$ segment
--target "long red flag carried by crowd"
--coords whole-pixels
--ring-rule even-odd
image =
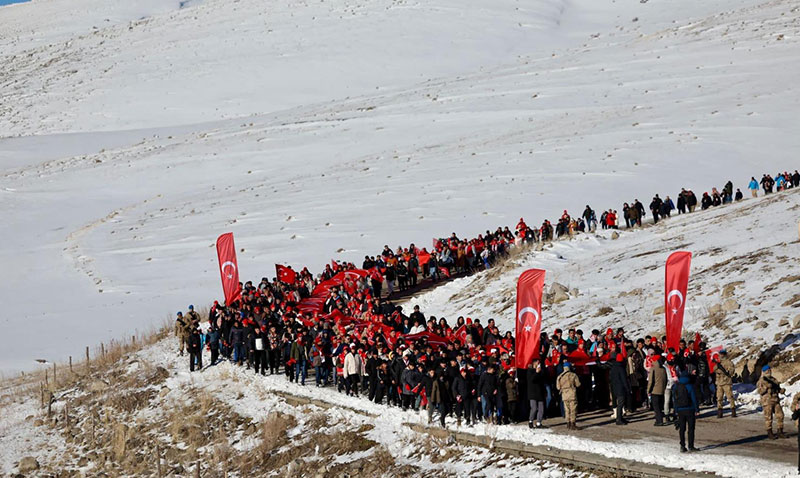
[[[532,269],[522,273],[518,281],[517,289],[516,326],[515,367],[520,368],[526,368],[533,358],[538,358],[541,328],[541,310],[545,271],[540,269]]]
[[[222,282],[226,305],[229,305],[240,297],[241,293],[239,286],[239,277],[233,233],[228,233],[220,235],[216,244]]]
[[[667,347],[678,351],[681,337],[686,300],[691,261],[691,252],[679,251],[670,255],[666,262],[665,275],[665,305],[666,327]]]

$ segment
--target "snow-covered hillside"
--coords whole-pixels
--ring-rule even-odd
[[[587,203],[600,210],[655,193],[674,194],[683,186],[702,191],[731,179],[739,188],[752,175],[797,167],[800,125],[797,121],[800,13],[797,0],[741,0],[618,2],[609,0],[467,1],[333,0],[322,2],[259,1],[130,2],[89,0],[38,0],[0,9],[0,152],[1,242],[3,327],[16,337],[0,351],[0,370],[30,369],[35,358],[57,359],[80,354],[84,347],[149,325],[185,306],[220,295],[213,243],[219,232],[235,232],[243,278],[271,277],[276,261],[318,268],[332,258],[356,261],[386,244],[428,243],[431,237],[455,231],[470,235],[498,225],[513,225],[521,215],[532,225],[567,208],[575,214]]]
[[[648,228],[618,232],[609,230],[575,236],[574,240],[558,241],[540,251],[531,251],[498,269],[467,278],[458,279],[410,301],[409,307],[418,303],[423,310],[435,310],[451,321],[460,315],[483,319],[494,318],[502,330],[514,330],[516,282],[521,272],[529,268],[546,269],[546,293],[556,281],[571,291],[543,304],[543,331],[549,334],[556,328],[580,327],[588,337],[594,327],[604,332],[607,327],[624,327],[629,337],[640,338],[648,334],[664,335],[664,266],[669,253],[686,249],[693,254],[683,331],[689,339],[698,331],[711,346],[723,345],[737,358],[750,358],[750,369],[759,352],[775,344],[780,344],[800,326],[800,237],[800,188],[759,199],[671,218]],[[795,345],[795,338],[785,345]]]

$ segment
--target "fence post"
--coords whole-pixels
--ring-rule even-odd
[[[195,472],[195,478],[200,478],[200,463],[199,459],[196,463]]]
[[[89,351],[89,346],[86,346],[85,351],[86,360],[87,366],[88,366],[90,358]]]
[[[57,383],[57,370],[56,368],[57,366],[55,362],[53,364],[53,382],[55,387]]]
[[[72,357],[70,355],[69,358],[69,367],[70,373],[73,373],[72,361]]]
[[[45,386],[48,386],[48,370],[45,370]]]
[[[104,357],[105,355],[105,350],[104,345],[105,344],[101,343],[101,356]]]

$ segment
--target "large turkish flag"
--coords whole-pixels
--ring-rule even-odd
[[[526,368],[533,358],[538,358],[542,318],[541,310],[545,271],[538,269],[531,269],[523,273],[518,280],[517,291],[516,324],[515,364],[517,368]]]
[[[682,334],[682,330],[691,262],[691,252],[679,251],[671,254],[667,260],[665,271],[665,307],[667,347],[677,352]]]
[[[233,233],[225,233],[218,237],[216,245],[220,269],[223,290],[224,292],[226,305],[229,305],[240,297],[241,291],[239,284],[239,277]]]
[[[296,280],[296,272],[289,267],[282,265],[276,264],[277,279],[287,284],[293,284]]]

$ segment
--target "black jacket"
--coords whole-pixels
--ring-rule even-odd
[[[542,401],[546,401],[546,386],[547,378],[543,368],[542,372],[538,372],[534,369],[528,369],[526,374],[527,376],[527,391],[529,400]]]
[[[496,375],[485,372],[479,377],[477,390],[478,396],[493,396],[498,388],[498,379]]]
[[[625,367],[622,362],[615,362],[612,366],[610,372],[611,387],[615,397],[625,396],[631,391]]]

